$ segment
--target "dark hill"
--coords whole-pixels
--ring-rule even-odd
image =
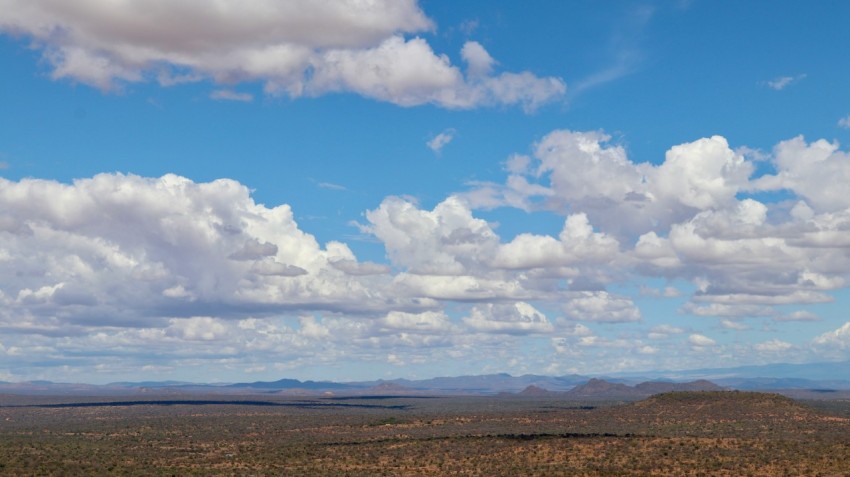
[[[536,397],[541,397],[557,395],[561,393],[554,393],[550,391],[540,387],[534,385],[530,385],[518,394],[521,396]]]
[[[778,394],[754,392],[724,391],[710,391],[708,392],[673,392],[655,395],[643,401],[633,404],[635,412],[646,417],[652,416],[654,420],[689,422],[713,422],[758,421],[762,423],[798,421],[806,419],[818,419],[817,412],[789,398]]]
[[[633,387],[622,383],[614,383],[599,379],[592,379],[584,384],[578,386],[567,392],[562,394],[565,398],[572,399],[628,400],[636,400],[643,399],[656,394],[674,392],[721,391],[725,389],[706,380],[701,380],[688,383],[662,382],[645,382],[638,384]]]
[[[565,397],[579,399],[585,399],[589,398],[596,399],[638,399],[646,396],[645,394],[637,390],[633,387],[619,383],[613,383],[600,379],[593,378],[584,384],[575,387],[564,394]]]
[[[707,380],[698,380],[687,383],[661,382],[644,382],[636,385],[635,389],[646,395],[650,395],[680,391],[722,391],[725,389]]]
[[[732,391],[703,391],[699,392],[672,392],[655,395],[644,400],[620,406],[604,406],[595,410],[591,417],[613,433],[635,433],[661,437],[697,438],[722,436],[745,440],[756,439],[785,439],[796,440],[810,438],[801,430],[818,428],[841,434],[846,432],[846,426],[850,420],[824,414],[791,399],[777,394],[767,393]]]

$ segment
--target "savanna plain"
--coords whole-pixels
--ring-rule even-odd
[[[111,398],[0,396],[0,475],[155,475],[429,476],[434,475],[481,476],[598,476],[606,475],[761,476],[850,476],[850,400],[795,400],[772,393],[724,392],[669,392],[635,402],[595,401],[582,402],[549,397],[499,396],[482,397],[366,396],[290,397],[275,395],[235,396],[208,395]]]

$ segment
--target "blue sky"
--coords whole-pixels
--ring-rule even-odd
[[[342,380],[488,373],[584,374],[784,362],[834,361],[850,359],[850,154],[849,32],[850,7],[842,2],[585,2],[289,1],[219,2],[214,10],[204,0],[105,2],[0,1],[0,381],[42,379],[94,382],[152,379],[211,381],[293,378]]]

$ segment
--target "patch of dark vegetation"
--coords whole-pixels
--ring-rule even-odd
[[[631,433],[620,434],[604,432],[606,433],[582,433],[568,432],[566,433],[541,433],[519,434],[498,434],[492,437],[525,441],[541,439],[576,439],[599,438],[630,438],[635,436]]]
[[[317,401],[284,401],[232,400],[135,400],[129,401],[80,402],[64,403],[14,405],[0,406],[10,408],[80,408],[146,406],[214,406],[218,405],[233,406],[285,407],[308,408],[334,408],[393,409],[399,410],[406,409],[407,405],[389,405],[342,403],[333,403]]]
[[[343,396],[323,397],[322,400],[333,401],[367,400],[385,400],[408,399],[438,399],[438,396],[421,396],[417,395],[413,396],[407,395],[364,395],[360,396]]]
[[[399,425],[405,422],[396,417],[390,417],[384,418],[374,422],[370,423],[369,426],[384,426]]]
[[[567,405],[569,404],[554,406],[556,405],[542,405],[541,403],[540,408],[542,410],[553,411],[568,410],[577,410],[590,411],[598,408],[601,406],[589,405]]]

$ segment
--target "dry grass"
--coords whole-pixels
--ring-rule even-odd
[[[587,404],[547,400],[476,398],[349,400],[346,406],[333,406],[334,400],[296,401],[279,400],[274,407],[241,404],[175,405],[142,404],[98,407],[0,407],[0,475],[282,475],[417,476],[446,475],[469,476],[517,475],[540,476],[581,475],[721,475],[736,476],[811,475],[850,476],[850,403],[832,403],[828,414],[777,396],[752,393],[672,393],[637,403],[587,409]]]

